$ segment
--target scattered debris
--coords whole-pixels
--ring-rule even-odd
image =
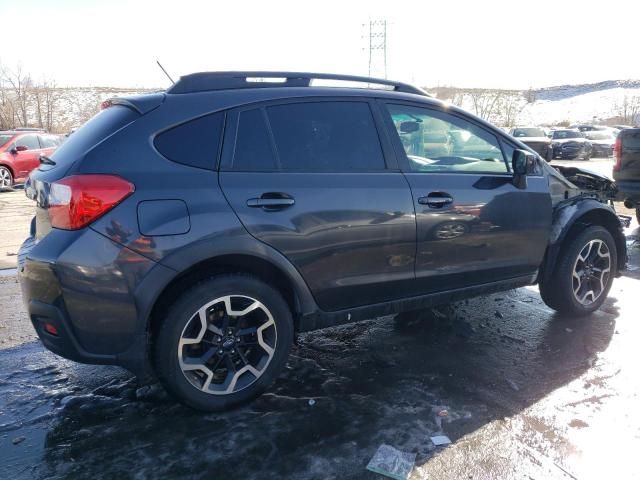
[[[430,438],[432,442],[435,446],[439,446],[451,444],[451,441],[448,436],[444,435],[438,435],[434,436],[431,436]]]
[[[309,399],[308,401],[308,405],[311,406],[315,405],[316,401],[313,399]]]
[[[437,415],[439,417],[448,417],[448,411],[445,409],[443,409],[439,411],[438,410]]]
[[[17,437],[12,440],[12,443],[15,445],[22,443],[26,438],[27,437],[21,436],[19,437]]]
[[[504,317],[502,313],[498,311],[497,310],[494,314],[496,318],[503,319]]]
[[[366,467],[367,470],[392,478],[399,480],[406,480],[414,467],[416,453],[403,452],[383,443],[378,449]]]
[[[508,378],[506,380],[510,387],[515,391],[519,391],[519,387],[516,383],[516,382]]]
[[[501,337],[507,339],[508,339],[521,344],[525,344],[527,342],[523,339],[522,339],[508,335],[509,334],[502,334]]]

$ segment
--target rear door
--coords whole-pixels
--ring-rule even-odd
[[[551,202],[546,179],[540,174],[528,178],[528,188],[521,190],[513,186],[509,163],[514,147],[501,141],[493,132],[461,115],[423,106],[386,103],[386,120],[398,153],[400,164],[410,184],[416,211],[417,228],[416,276],[422,292],[428,293],[489,283],[535,273],[542,260],[547,244],[551,221]]]
[[[38,136],[34,134],[20,136],[15,142],[15,146],[22,146],[27,147],[27,150],[19,151],[15,153],[14,159],[16,167],[17,177],[24,178],[34,169],[38,167],[39,163],[39,156],[41,152],[41,147],[39,141]]]
[[[331,311],[380,302],[408,295],[414,279],[415,231],[414,207],[407,181],[397,168],[388,139],[378,135],[381,118],[371,101],[359,99],[320,99],[275,103],[239,110],[231,113],[226,131],[219,180],[225,195],[247,230],[255,237],[284,254],[302,274],[322,310]]]

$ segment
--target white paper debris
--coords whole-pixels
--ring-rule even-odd
[[[447,445],[451,443],[451,440],[445,435],[439,435],[435,436],[429,437],[435,446]]]
[[[406,480],[414,467],[416,453],[403,452],[383,443],[378,449],[368,464],[366,468],[370,471],[398,480]]]

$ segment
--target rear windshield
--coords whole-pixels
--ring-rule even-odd
[[[80,128],[70,135],[50,157],[56,162],[56,168],[59,166],[69,166],[77,160],[83,157],[87,152],[104,139],[135,119],[139,116],[135,111],[127,107],[123,106],[114,105],[100,112],[93,117]],[[39,168],[42,170],[50,168],[44,164]]]
[[[578,138],[583,138],[583,134],[577,131],[565,130],[558,130],[553,132],[553,139],[557,139]]]
[[[610,133],[606,131],[591,131],[589,132],[585,132],[586,139],[587,138],[593,140],[613,140],[613,135]]]
[[[0,135],[0,147],[2,147],[3,146],[13,138],[13,135]]]
[[[543,130],[538,128],[515,128],[513,132],[512,136],[517,138],[520,137],[545,137],[545,134]]]

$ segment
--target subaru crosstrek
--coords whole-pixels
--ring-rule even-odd
[[[37,203],[31,231],[19,254],[19,275],[29,316],[44,345],[61,356],[81,362],[124,366],[143,378],[157,377],[180,401],[202,410],[224,409],[263,393],[285,365],[295,333],[358,320],[419,309],[474,296],[537,283],[546,304],[570,315],[587,315],[604,303],[614,278],[626,265],[625,241],[619,219],[608,204],[614,185],[578,168],[557,171],[515,138],[465,111],[438,101],[411,85],[360,77],[279,72],[219,72],[186,75],[165,92],[111,100],[31,175],[25,193]],[[333,85],[317,86],[317,78]]]

